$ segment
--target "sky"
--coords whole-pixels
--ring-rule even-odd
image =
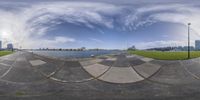
[[[139,49],[144,49],[157,47],[176,46],[187,46],[187,30],[188,32],[187,24],[191,23],[190,29],[191,37],[191,45],[194,45],[194,40],[200,40],[200,1],[196,0],[191,1],[187,0],[108,0],[44,0],[1,0],[0,5],[0,39],[3,43],[3,47],[6,47],[6,44],[11,43],[17,48],[35,49],[40,48],[78,48],[82,47],[91,48],[114,49],[125,49],[130,46],[134,45]]]

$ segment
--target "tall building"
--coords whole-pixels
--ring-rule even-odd
[[[196,50],[200,50],[200,40],[195,40],[195,48]]]
[[[7,49],[9,49],[9,50],[13,49],[13,44],[9,43],[8,45],[7,43]]]
[[[0,51],[2,48],[2,41],[0,41]]]

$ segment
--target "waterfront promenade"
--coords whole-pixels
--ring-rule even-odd
[[[197,58],[189,60],[180,60],[172,61],[156,60],[135,55],[120,54],[118,55],[103,56],[89,59],[69,60],[50,58],[37,55],[27,52],[19,51],[15,53],[10,55],[4,56],[0,58],[0,99],[5,100],[61,100],[72,99],[111,100],[128,100],[126,99],[135,100],[196,100],[200,98],[200,58]]]

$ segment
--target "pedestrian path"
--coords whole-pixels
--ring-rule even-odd
[[[116,96],[116,94],[126,98],[124,95],[128,94],[129,98],[140,97],[138,98],[144,97],[139,94],[149,95],[150,96],[159,95],[162,97],[169,96],[174,96],[178,97],[183,95],[179,93],[187,94],[191,94],[200,92],[200,87],[199,89],[200,81],[200,58],[198,58],[187,60],[168,61],[160,60],[156,60],[135,55],[127,55],[125,54],[108,56],[98,57],[88,59],[70,60],[63,60],[47,57],[45,57],[25,52],[17,52],[8,56],[0,57],[0,88],[1,96],[9,95],[10,96],[16,96],[16,94],[24,94],[20,96],[31,97],[37,96],[37,99],[42,99],[43,96],[55,96],[59,95],[59,97],[72,95],[73,96],[77,96],[77,94],[81,94],[82,96],[94,94],[96,96],[99,94]]]
[[[94,60],[97,62],[93,64],[91,63],[95,61],[87,61],[87,63],[90,63],[90,65],[85,65],[86,61],[82,62],[81,63],[84,69],[90,74],[94,77],[97,77],[97,79],[107,82],[114,83],[132,83],[144,80],[152,75],[156,72],[158,71],[161,66],[160,65],[152,64],[149,62],[153,60],[153,59],[141,57],[135,56],[129,56],[122,54],[121,55],[107,58],[108,59],[101,60],[97,58],[98,59]],[[100,75],[102,76],[99,76]]]
[[[18,53],[0,58],[0,71],[1,79],[11,82],[26,83],[48,79],[55,81],[67,83],[70,82],[84,82],[92,80],[98,80],[111,83],[123,84],[126,83],[133,83],[142,81],[151,78],[150,80],[161,82],[168,82],[164,80],[167,78],[170,79],[169,74],[167,77],[164,73],[172,73],[167,71],[171,68],[179,68],[177,67],[172,67],[175,65],[185,69],[185,70],[181,69],[180,71],[184,70],[183,73],[188,72],[187,75],[189,74],[198,79],[200,79],[200,67],[199,58],[189,60],[181,61],[174,61],[174,65],[172,61],[161,61],[143,57],[135,55],[129,55],[123,54],[111,56],[102,57],[98,57],[91,59],[86,59],[74,61],[67,61],[69,60],[64,61],[56,59],[47,58],[39,56],[29,53],[22,52],[18,52]],[[160,76],[164,75],[165,79]],[[180,77],[183,79],[188,77]],[[172,79],[174,80],[179,80],[181,79]],[[180,76],[175,76],[178,77]]]

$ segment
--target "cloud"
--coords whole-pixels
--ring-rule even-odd
[[[67,37],[64,37],[59,36],[55,37],[55,40],[53,41],[60,43],[75,42],[75,39]]]
[[[187,26],[187,25],[189,22],[192,23],[192,27],[191,28],[195,31],[200,32],[200,26],[199,22],[200,22],[199,18],[200,16],[199,12],[200,8],[197,5],[193,4],[169,4],[171,5],[164,4],[166,5],[163,4],[156,6],[155,5],[146,7],[147,8],[139,8],[137,11],[138,14],[141,15],[148,13],[149,13],[146,19],[149,19],[155,22],[165,22],[176,23],[181,24]]]
[[[43,2],[39,3],[33,3],[32,5],[28,4],[30,6],[14,10],[10,10],[0,9],[0,13],[2,14],[0,17],[0,37],[3,41],[5,45],[7,43],[4,41],[11,42],[16,46],[14,47],[19,47],[21,46],[25,48],[37,48],[41,41],[46,42],[48,42],[45,44],[52,45],[57,45],[54,43],[52,43],[44,37],[42,37],[49,33],[46,33],[51,30],[57,25],[64,23],[69,23],[79,25],[84,25],[87,27],[91,28],[95,28],[94,24],[95,25],[98,25],[109,28],[113,28],[113,21],[110,19],[102,15],[107,15],[111,16],[117,13],[120,8],[110,4],[82,2]],[[62,42],[67,41],[70,39],[60,38],[62,37],[57,37],[56,36],[55,41],[59,41]],[[24,2],[23,5],[25,5]]]
[[[162,4],[158,5],[152,4],[154,5],[148,5],[144,7],[135,8],[137,9],[132,14],[128,15],[125,19],[125,26],[127,26],[129,30],[137,30],[138,27],[141,27],[153,24],[157,22],[163,22],[179,24],[185,26],[185,29],[180,30],[178,29],[176,30],[177,34],[174,34],[174,37],[177,37],[177,40],[157,41],[156,40],[152,42],[141,42],[136,44],[138,44],[138,48],[146,48],[159,47],[168,46],[187,45],[186,40],[187,42],[187,37],[186,39],[187,34],[183,34],[183,33],[187,33],[187,25],[188,23],[192,23],[191,28],[191,41],[193,46],[194,44],[194,42],[192,41],[199,40],[200,38],[200,9],[198,5],[199,4]],[[178,33],[182,33],[182,35],[180,34]]]
[[[56,48],[56,45],[59,45],[65,43],[71,43],[77,41],[73,38],[65,37],[57,36],[55,37],[53,38],[55,39],[51,39],[41,40],[39,45],[41,49],[42,48],[46,47],[51,48]],[[52,45],[49,45],[50,44]]]
[[[151,25],[157,22],[163,22],[176,23],[184,25],[187,25],[188,21],[192,23],[192,29],[195,34],[199,35],[200,31],[200,15],[199,13],[200,9],[197,5],[191,4],[159,4],[145,4],[145,8],[142,3],[137,5],[125,5],[105,3],[93,2],[61,2],[38,2],[31,4],[26,3],[22,3],[20,7],[16,5],[11,6],[14,8],[20,8],[11,10],[6,7],[1,7],[0,10],[1,15],[0,18],[0,37],[5,43],[10,42],[14,43],[15,47],[23,46],[25,48],[37,48],[42,42],[46,45],[55,46],[60,43],[76,42],[76,39],[74,38],[55,36],[53,40],[49,40],[43,36],[48,35],[48,31],[53,30],[55,26],[64,23],[69,23],[77,25],[83,25],[89,28],[95,29],[101,33],[106,34],[105,32],[101,30],[98,26],[114,30],[120,28],[126,31],[129,30],[133,31],[140,27]],[[92,38],[90,39],[97,42],[102,43],[104,42],[98,39]],[[159,44],[165,44],[161,41],[159,42],[155,42],[149,43],[153,45],[153,43]],[[7,6],[10,3],[6,3]],[[175,43],[171,41],[170,43]]]
[[[31,16],[30,22],[31,22],[35,25],[41,24],[42,25],[47,23],[47,22],[55,24],[59,22],[59,20],[56,20],[57,19],[61,19],[62,22],[66,22],[74,24],[83,24],[91,28],[95,27],[92,25],[95,24],[96,24],[111,28],[113,27],[113,25],[112,20],[109,19],[101,15],[102,14],[107,14],[112,15],[116,13],[119,8],[113,5],[108,4],[94,3],[73,2],[61,2],[55,3],[43,3],[32,7],[30,10],[29,10],[25,12],[30,12],[30,11],[34,13],[34,16]],[[104,6],[103,8],[101,7]],[[56,21],[55,23],[55,19]]]
[[[72,43],[77,42],[74,38],[59,36],[55,36],[54,38],[50,39],[38,39],[39,42],[32,40],[30,40],[28,44],[24,44],[24,46],[28,45],[35,46],[38,48],[48,48],[46,47],[51,48],[56,48],[56,47],[61,45],[62,44]]]
[[[97,43],[103,43],[105,42],[99,39],[93,38],[88,38],[91,40]]]

